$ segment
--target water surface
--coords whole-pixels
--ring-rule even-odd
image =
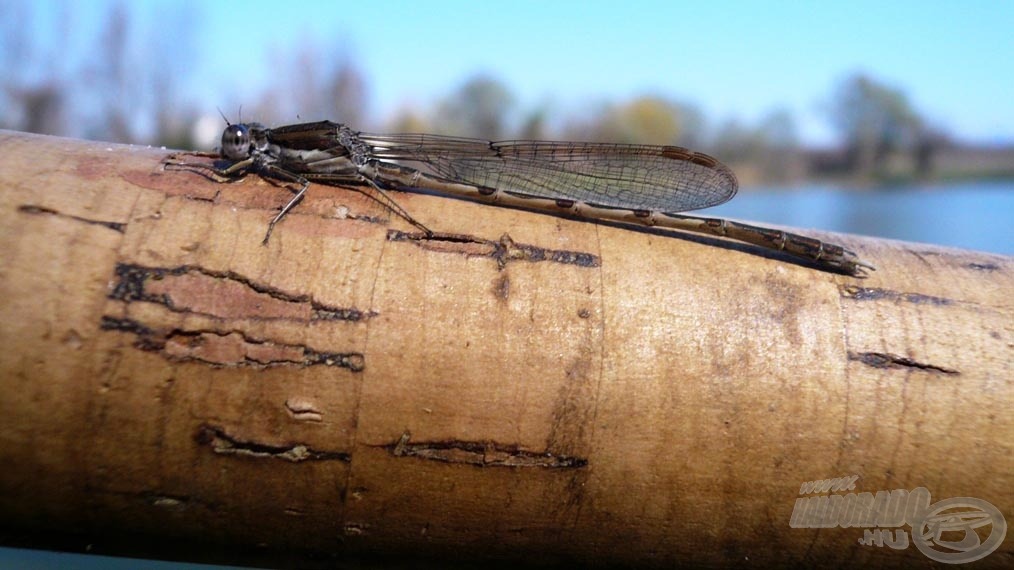
[[[797,227],[803,229],[809,228],[928,243],[1014,256],[1014,181],[999,181],[982,181],[898,187],[878,190],[845,188],[828,185],[808,185],[785,188],[743,188],[733,200],[721,206],[693,213],[708,216],[727,217]]]

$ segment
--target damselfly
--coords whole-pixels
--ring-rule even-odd
[[[219,177],[234,178],[251,172],[299,185],[294,195],[270,222],[263,242],[267,243],[276,224],[301,201],[311,182],[335,185],[364,183],[377,189],[382,202],[394,212],[429,233],[383,191],[387,189],[431,191],[493,204],[635,225],[655,226],[724,237],[786,252],[824,268],[859,276],[872,267],[844,247],[793,233],[720,219],[686,216],[682,212],[718,205],[734,197],[739,185],[733,171],[711,156],[674,146],[565,142],[528,140],[492,142],[484,140],[423,134],[372,134],[354,131],[343,124],[324,121],[269,128],[257,123],[229,124],[222,135],[221,157],[234,163],[223,169],[209,168]]]

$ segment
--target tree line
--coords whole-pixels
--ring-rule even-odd
[[[258,93],[243,93],[245,114],[268,124],[289,123],[294,115],[309,119],[330,118],[365,129],[397,131],[424,131],[492,139],[539,138],[677,145],[710,152],[755,182],[787,182],[820,175],[874,181],[896,176],[933,177],[938,154],[955,145],[946,132],[933,126],[916,108],[903,90],[862,72],[847,76],[831,89],[824,114],[838,136],[837,149],[805,149],[800,142],[794,117],[787,110],[775,110],[753,125],[734,120],[714,125],[694,104],[651,94],[620,102],[604,103],[583,116],[555,118],[548,108],[521,109],[510,86],[490,75],[475,75],[424,110],[401,110],[386,124],[370,125],[368,83],[365,74],[350,60],[308,45],[293,56],[280,55],[270,65],[277,72],[269,88]],[[29,3],[0,2],[4,17],[0,62],[6,71],[0,83],[0,128],[121,142],[162,145],[174,148],[195,148],[194,124],[208,111],[187,97],[182,86],[193,54],[192,37],[174,35],[170,46],[155,33],[141,51],[132,48],[131,35],[137,33],[123,4],[115,4],[95,42],[94,57],[51,64],[53,52],[70,51],[67,44],[46,49],[33,40],[25,21],[33,16]],[[70,19],[56,35],[70,38]],[[188,30],[184,21],[168,24],[173,30]],[[177,11],[165,18],[182,18]]]

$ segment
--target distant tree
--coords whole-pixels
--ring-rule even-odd
[[[769,182],[788,182],[802,178],[805,174],[805,166],[801,151],[798,133],[795,121],[791,113],[785,109],[776,109],[762,119],[757,130],[757,138],[759,146],[757,159],[759,163],[762,177]]]
[[[132,27],[126,6],[122,3],[115,3],[111,8],[102,33],[100,53],[105,55],[92,61],[87,73],[87,81],[101,93],[94,93],[103,108],[100,119],[89,125],[88,138],[121,142],[135,142],[133,112],[138,111],[141,83],[136,76],[140,70],[137,62],[132,60],[129,42],[129,34]]]
[[[637,144],[679,145],[694,147],[699,146],[703,128],[703,117],[695,107],[655,96],[642,96],[618,105],[609,105],[591,121],[572,123],[565,129],[565,137],[584,140]]]
[[[954,145],[952,138],[944,129],[925,126],[917,131],[913,152],[916,176],[924,179],[933,177],[936,172],[936,160],[939,152]]]
[[[343,47],[324,47],[307,40],[293,51],[283,51],[274,56],[273,66],[281,70],[269,87],[262,92],[253,110],[257,120],[270,124],[281,124],[304,121],[330,120],[347,124],[356,129],[367,129],[368,92],[367,83],[361,70]]]
[[[786,109],[780,108],[774,110],[762,118],[759,128],[761,138],[771,147],[779,149],[790,149],[799,145],[799,136],[794,116]]]
[[[663,99],[655,97],[639,97],[614,109],[600,125],[596,138],[602,140],[630,143],[657,144],[674,144],[678,138],[681,130],[680,112],[676,106]]]
[[[146,97],[153,111],[145,114],[153,115],[153,134],[142,137],[147,141],[170,148],[190,149],[197,146],[193,127],[199,119],[198,107],[191,101],[186,100],[181,89],[182,80],[188,75],[188,66],[195,56],[194,34],[196,29],[192,19],[199,17],[200,7],[188,1],[182,4],[175,4],[158,7],[154,22],[147,25],[172,30],[172,34],[162,33],[146,33],[144,41],[146,56],[151,63],[146,72],[151,77],[147,81],[150,86],[150,92]]]
[[[57,56],[65,51],[68,34],[64,28],[54,35],[55,43],[47,48],[37,41],[37,34],[32,31],[38,26],[36,9],[29,3],[12,0],[0,0],[0,68],[3,72],[0,76],[0,128],[5,128],[57,135],[69,134],[70,130],[67,118],[68,99],[66,95],[63,58]],[[67,24],[66,20],[58,22],[65,28]]]
[[[109,6],[95,39],[84,35],[86,29],[75,25],[84,4],[67,3],[54,13],[51,21],[42,20],[39,2],[0,2],[0,68],[4,69],[0,82],[0,126],[28,131],[122,142],[142,142],[187,147],[189,139],[187,123],[193,112],[179,97],[177,80],[190,60],[190,32],[194,11],[185,6],[174,5],[171,12],[159,14],[151,25],[159,28],[153,32],[139,29],[129,5],[121,1]],[[56,40],[44,43],[38,39],[50,37]],[[173,34],[161,33],[171,28]]]
[[[850,169],[863,178],[883,171],[888,156],[900,150],[911,148],[923,122],[903,91],[881,83],[863,74],[857,74],[847,78],[838,86],[830,108],[830,117],[833,125],[839,132],[846,147]]]
[[[547,111],[543,108],[538,108],[527,115],[523,122],[518,136],[522,139],[544,139],[549,138],[547,124]]]
[[[334,113],[334,120],[352,125],[355,128],[365,128],[366,112],[368,97],[367,83],[361,70],[348,59],[344,64],[336,68],[329,79],[326,92],[332,109]],[[365,127],[356,127],[363,124]]]
[[[453,94],[438,104],[434,124],[439,132],[494,140],[508,138],[508,120],[514,110],[516,99],[514,95],[504,83],[490,76],[480,75],[468,80]]]
[[[757,131],[743,124],[739,119],[734,118],[726,121],[718,128],[714,141],[712,151],[724,161],[739,162],[756,160],[758,152],[758,140]]]
[[[406,108],[399,111],[395,116],[384,128],[385,131],[395,133],[412,133],[427,132],[431,131],[428,121],[418,112],[410,108]]]
[[[192,144],[192,135],[189,126],[196,116],[195,108],[183,100],[179,87],[181,78],[187,74],[189,64],[193,57],[193,19],[199,10],[190,5],[157,8],[147,20],[139,20],[132,4],[119,0],[111,5],[98,38],[98,45],[90,50],[79,74],[74,78],[75,110],[88,138],[121,142],[162,144],[174,147],[189,148]],[[92,107],[100,109],[98,113],[91,111]]]
[[[756,126],[747,125],[736,119],[727,120],[717,131],[711,151],[721,160],[735,164],[741,168],[748,165],[752,167],[745,171],[751,176],[751,180],[773,183],[783,183],[799,179],[804,176],[805,166],[799,146],[799,141],[794,119],[789,111],[782,109],[777,109],[764,116]]]

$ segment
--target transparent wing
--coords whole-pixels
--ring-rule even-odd
[[[674,146],[636,145],[520,140],[495,142],[474,139],[424,134],[379,134],[359,133],[359,138],[371,146],[374,158],[391,161],[410,161],[423,163],[443,178],[541,198],[568,199],[609,207],[668,212],[680,212],[718,205],[732,198],[738,189],[738,182],[730,169],[710,156]]]

